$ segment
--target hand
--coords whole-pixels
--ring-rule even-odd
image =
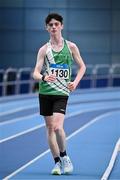
[[[68,88],[70,91],[74,91],[76,88],[76,86],[74,82],[69,82],[68,84]]]
[[[45,81],[50,82],[54,82],[56,80],[56,76],[52,74],[48,75],[46,75],[44,79]]]

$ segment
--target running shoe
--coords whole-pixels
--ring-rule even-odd
[[[65,156],[62,158],[63,170],[64,174],[69,174],[73,172],[73,165],[69,157],[70,156]]]
[[[51,174],[54,175],[61,175],[62,171],[62,166],[61,162],[57,162],[52,170]]]

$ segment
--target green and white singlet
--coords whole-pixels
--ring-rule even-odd
[[[69,90],[67,87],[67,83],[71,80],[71,67],[73,60],[73,58],[71,52],[69,48],[68,43],[65,39],[64,41],[64,45],[62,50],[58,52],[53,51],[51,46],[50,42],[47,43],[46,58],[45,56],[44,66],[44,75],[47,75],[52,73],[56,75],[57,78],[56,78],[55,82],[47,82],[41,81],[39,84],[39,93],[45,95],[56,95],[69,96],[70,91]]]

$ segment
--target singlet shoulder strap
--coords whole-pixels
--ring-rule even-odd
[[[65,40],[65,42],[68,48],[71,55],[72,57],[72,52],[69,45],[69,41],[67,40]]]
[[[49,40],[47,43],[47,47],[50,48],[51,48],[51,45]]]
[[[54,57],[52,51],[51,45],[50,42],[47,42],[47,47],[46,56],[49,62],[49,63],[53,63],[54,65],[55,62]]]

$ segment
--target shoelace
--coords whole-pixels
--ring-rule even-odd
[[[69,159],[64,159],[64,166],[68,166],[68,164],[72,164],[71,163]]]
[[[59,162],[55,164],[55,168],[61,168],[61,164]]]

